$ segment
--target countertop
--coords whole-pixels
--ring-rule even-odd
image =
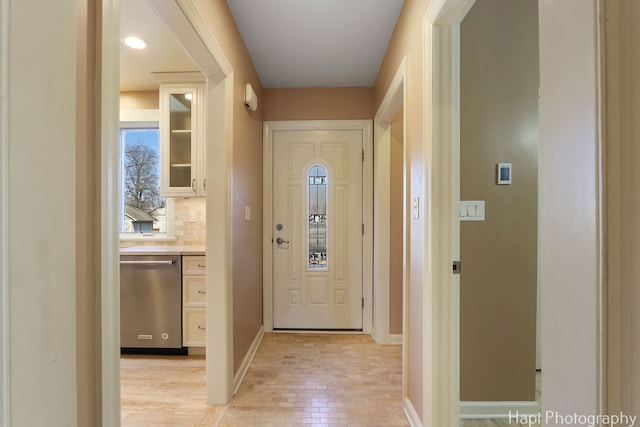
[[[205,255],[205,247],[198,245],[178,246],[180,245],[169,245],[165,246],[135,246],[120,248],[120,255]]]

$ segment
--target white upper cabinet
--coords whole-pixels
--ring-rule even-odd
[[[200,73],[159,73],[154,76],[160,83],[160,137],[161,141],[160,158],[161,169],[160,174],[161,196],[166,197],[189,197],[206,195],[206,169],[205,160],[206,156],[205,131],[205,84]]]

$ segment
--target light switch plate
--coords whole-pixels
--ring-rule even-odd
[[[485,201],[460,201],[459,210],[459,221],[485,221]]]

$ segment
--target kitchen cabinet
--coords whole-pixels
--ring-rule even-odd
[[[205,274],[206,266],[206,260],[205,256],[182,256],[183,310],[183,345],[186,347],[205,347],[206,339],[206,278]]]
[[[160,137],[161,141],[160,154],[160,178],[161,196],[166,197],[190,197],[206,195],[206,168],[205,160],[206,156],[205,129],[205,83],[200,73],[155,73],[156,80],[160,83]]]

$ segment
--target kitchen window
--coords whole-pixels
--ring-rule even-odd
[[[160,197],[159,162],[160,142],[158,122],[123,122],[120,128],[121,190],[120,213],[120,226],[121,240],[155,240],[166,238],[173,240],[173,200]]]

